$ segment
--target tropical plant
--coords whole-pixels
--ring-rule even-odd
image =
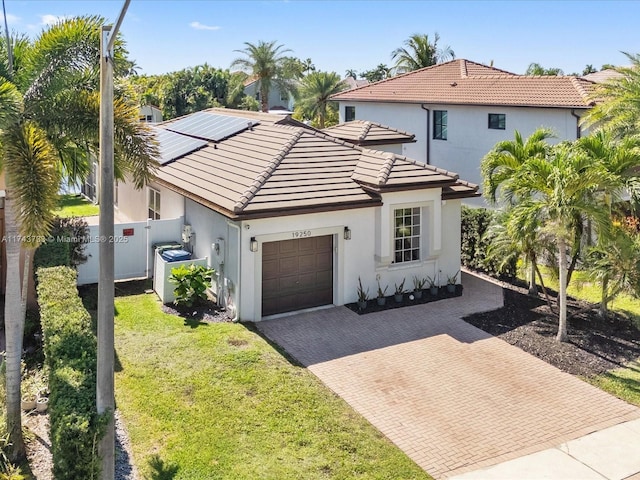
[[[559,76],[564,75],[563,69],[557,68],[545,68],[538,63],[530,63],[524,75],[529,75],[534,76],[532,75],[543,76]]]
[[[73,183],[80,181],[88,173],[89,156],[97,152],[99,133],[99,95],[98,84],[100,33],[104,20],[96,15],[62,20],[44,30],[23,52],[24,58],[12,64],[21,70],[15,70],[0,78],[0,156],[6,180],[5,215],[5,250],[7,259],[5,310],[6,355],[7,425],[12,447],[12,459],[23,457],[25,451],[21,428],[20,405],[20,365],[29,273],[33,251],[49,233],[62,177]],[[114,103],[116,173],[121,180],[127,174],[139,188],[152,177],[157,149],[148,129],[138,121],[137,105],[118,95]],[[116,76],[130,71],[132,63],[126,60],[123,40],[116,39],[113,62]],[[20,272],[20,252],[24,251],[24,274]]]
[[[196,303],[207,299],[206,291],[211,285],[212,276],[215,274],[215,270],[206,267],[201,265],[190,264],[188,265],[182,265],[171,269],[171,274],[167,280],[176,285],[174,292],[175,298],[174,303],[177,305],[191,307]]]
[[[438,47],[439,35],[435,32],[432,43],[427,34],[414,34],[404,41],[405,47],[401,47],[393,51],[391,55],[392,59],[396,62],[395,67],[398,73],[409,72],[437,64],[451,59],[455,59],[455,52],[448,46],[441,48]]]
[[[358,276],[358,284],[357,293],[358,301],[361,302],[365,302],[369,299],[368,295],[369,291],[368,287],[366,291],[365,291],[362,285],[360,276],[359,278]]]
[[[330,102],[330,97],[348,88],[336,72],[313,72],[303,78],[299,89],[296,108],[300,108],[303,114],[307,117],[317,121],[317,127],[321,129],[325,128],[328,110],[331,105],[335,105],[335,102]]]
[[[242,50],[235,50],[245,56],[237,58],[231,63],[231,68],[239,68],[257,81],[260,95],[261,109],[263,112],[267,112],[269,107],[268,103],[269,93],[273,85],[277,85],[281,92],[293,92],[295,88],[292,79],[292,73],[285,70],[286,58],[283,54],[291,50],[283,49],[283,45],[276,45],[275,41],[268,42],[260,41],[256,44],[248,42],[244,42],[245,48]]]
[[[450,285],[455,285],[457,282],[457,278],[460,273],[459,269],[455,274],[449,276],[448,274],[447,279],[447,284]]]
[[[523,199],[517,196],[513,185],[519,181],[523,169],[527,162],[533,159],[545,159],[550,149],[547,140],[554,137],[553,131],[545,128],[540,128],[533,132],[525,141],[519,131],[514,131],[514,141],[507,140],[499,142],[493,148],[481,161],[480,167],[484,184],[484,196],[489,203],[495,205],[499,200],[505,203],[508,208]],[[537,228],[535,224],[522,224],[516,229],[518,233],[517,241],[521,247],[521,251],[530,267],[529,272],[529,294],[537,294],[536,276],[536,266],[539,243],[536,237]]]
[[[357,77],[357,71],[353,69],[347,69],[345,72],[345,76],[348,77],[349,77],[355,80]]]
[[[599,164],[595,163],[569,145],[562,144],[555,147],[552,153],[547,159],[531,158],[524,165],[517,179],[511,185],[515,195],[521,200],[513,209],[513,214],[520,217],[525,224],[538,224],[540,234],[548,236],[556,246],[558,257],[559,283],[559,323],[557,341],[567,341],[567,277],[568,269],[567,252],[571,250],[576,234],[576,229],[588,220],[597,228],[598,235],[605,236],[611,221],[609,208],[595,195],[611,186],[611,177]]]
[[[375,82],[390,78],[392,75],[392,69],[385,64],[379,64],[376,68],[366,71],[360,73],[360,77],[365,79],[372,83]]]
[[[421,278],[417,276],[413,276],[413,281],[414,291],[418,291],[424,289],[429,277],[425,278]]]
[[[394,283],[394,295],[401,295],[405,293],[404,284],[405,286],[405,280],[404,278],[400,284],[398,284]]]
[[[380,284],[380,280],[378,277],[377,282],[377,298],[384,298],[388,289],[388,285],[387,287],[386,284],[383,290]]]
[[[632,54],[623,52],[632,64],[627,67],[617,67],[609,66],[622,75],[596,85],[590,97],[597,102],[582,118],[582,124],[591,127],[595,125],[605,126],[611,130],[615,136],[619,138],[640,133],[640,54]]]

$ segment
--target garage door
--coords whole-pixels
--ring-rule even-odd
[[[274,242],[262,243],[262,315],[265,316],[329,304],[333,304],[333,235],[317,237],[312,237]]]

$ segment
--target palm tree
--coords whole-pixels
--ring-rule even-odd
[[[626,136],[640,133],[640,54],[625,54],[632,64],[628,67],[613,67],[621,76],[596,85],[591,98],[599,102],[583,116],[582,123],[587,126],[600,125],[611,129],[616,136],[621,138]]]
[[[532,75],[543,76],[557,76],[564,75],[563,69],[553,67],[551,68],[545,68],[538,63],[534,63],[530,63],[524,75],[529,75],[534,76]]]
[[[258,82],[262,111],[267,112],[269,107],[268,102],[269,93],[273,84],[277,85],[282,92],[290,92],[294,90],[292,79],[287,77],[284,66],[286,58],[283,54],[291,51],[288,49],[283,49],[283,45],[276,45],[275,41],[268,42],[260,41],[256,44],[248,42],[244,42],[246,49],[234,51],[244,54],[245,57],[236,58],[231,64],[231,68],[238,68],[247,73]]]
[[[345,90],[347,86],[342,80],[338,74],[334,72],[315,72],[308,75],[302,80],[302,84],[299,90],[298,106],[308,118],[317,118],[318,128],[323,129],[325,126],[327,111],[331,104],[329,98],[333,95]]]
[[[355,80],[357,77],[357,71],[353,69],[347,69],[345,72],[345,76],[348,77],[349,77]]]
[[[455,52],[448,46],[442,48],[438,48],[439,34],[435,33],[433,42],[430,41],[428,35],[424,34],[412,34],[404,43],[405,47],[401,47],[393,51],[391,55],[392,59],[396,61],[395,68],[400,73],[412,71],[437,64],[451,59],[455,59]]]
[[[515,195],[513,184],[517,181],[523,167],[531,158],[545,158],[549,151],[550,147],[546,140],[555,137],[550,129],[541,128],[533,132],[524,142],[521,133],[515,130],[513,142],[507,140],[497,143],[493,149],[481,160],[481,170],[484,183],[484,191],[485,199],[491,204],[495,205],[498,201],[498,191],[500,191],[501,200],[505,201],[508,207],[514,205],[519,199]],[[537,230],[530,224],[530,228],[522,228],[518,231],[523,235],[528,233],[531,237],[521,237],[519,242],[522,248],[522,252],[530,266],[529,275],[529,293],[533,295],[537,293],[536,277],[538,249],[540,245],[535,236]]]
[[[8,72],[9,78],[0,77],[0,156],[6,179],[5,218],[7,273],[5,304],[7,422],[14,460],[23,457],[25,452],[21,428],[20,401],[20,365],[25,314],[26,287],[32,252],[49,232],[61,179],[65,177],[78,182],[87,170],[89,155],[98,150],[99,100],[98,83],[100,30],[104,19],[92,16],[64,20],[44,30],[25,51],[25,58],[13,63],[21,69]],[[137,106],[117,97],[114,106],[116,172],[121,179],[127,173],[139,188],[152,177],[157,149],[147,126],[138,122]],[[123,41],[117,40],[114,60],[116,73],[126,70],[131,63],[125,61]],[[20,250],[25,252],[24,273],[20,282]]]
[[[521,168],[518,176],[510,185],[516,197],[522,199],[513,208],[513,214],[526,223],[540,225],[540,233],[547,236],[555,243],[558,255],[559,283],[559,325],[556,340],[567,341],[567,280],[568,268],[567,253],[575,236],[576,218],[592,221],[598,228],[599,234],[603,236],[608,232],[611,219],[609,210],[600,199],[594,198],[597,192],[608,189],[613,183],[609,174],[598,164],[593,162],[570,145],[563,144],[555,147],[549,158],[531,157]]]
[[[301,64],[304,72],[306,72],[307,75],[311,73],[316,71],[316,68],[311,59],[312,58],[308,58],[305,60],[301,60]]]

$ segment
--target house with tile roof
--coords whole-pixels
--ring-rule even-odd
[[[186,247],[197,258],[208,258],[208,264],[219,273],[213,289],[240,320],[257,321],[273,315],[310,308],[355,302],[359,277],[373,299],[378,275],[382,285],[393,285],[405,279],[409,285],[413,276],[436,278],[441,283],[460,269],[460,200],[477,195],[477,186],[461,180],[456,174],[397,154],[369,149],[329,135],[285,116],[221,109],[211,109],[154,126],[160,145],[160,165],[154,182],[141,192],[120,184],[118,210],[132,219],[182,217],[192,232]]]
[[[334,95],[332,99],[339,102],[340,121],[355,120],[376,122],[415,134],[415,142],[402,144],[402,154],[422,162],[457,172],[464,178],[477,184],[481,184],[480,160],[498,141],[513,139],[515,129],[526,137],[539,127],[549,127],[558,135],[555,141],[574,140],[584,134],[579,125],[580,117],[595,104],[590,97],[594,84],[591,80],[568,76],[523,76],[464,59],[459,59],[415,71]]]
[[[410,133],[406,132],[371,121],[354,120],[323,129],[322,131],[327,134],[334,137],[363,147],[375,149],[393,153],[402,154],[402,145],[406,143],[411,143],[415,142],[415,135]]]

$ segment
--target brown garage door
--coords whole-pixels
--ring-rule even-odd
[[[262,316],[264,316],[334,303],[333,302],[333,235],[317,237],[312,237],[274,242],[267,242],[262,244]]]

